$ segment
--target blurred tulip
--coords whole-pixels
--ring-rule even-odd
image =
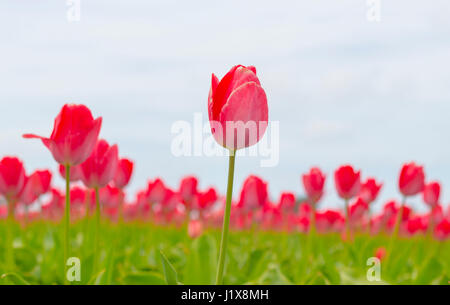
[[[427,184],[426,184],[423,191],[423,198],[424,202],[430,206],[432,208],[436,207],[439,203],[441,188],[441,186],[439,182],[431,182]]]
[[[199,192],[197,197],[198,199],[198,207],[200,210],[204,210],[211,207],[213,205],[217,202],[218,198],[217,191],[213,188],[212,187],[203,192]]]
[[[0,194],[4,196],[9,203],[15,203],[19,198],[27,180],[24,167],[22,161],[15,157],[4,157],[0,162]]]
[[[211,123],[211,131],[214,137],[219,144],[231,150],[235,150],[251,146],[257,143],[263,136],[267,127],[268,119],[268,108],[266,95],[260,84],[260,82],[256,75],[256,69],[251,66],[246,67],[241,65],[233,67],[219,82],[218,78],[213,74],[211,87],[208,99],[208,107],[209,119]]]
[[[82,180],[86,187],[94,189],[99,188],[106,187],[107,184],[113,180],[117,170],[118,160],[118,149],[117,145],[110,146],[107,141],[102,139],[97,142],[96,147],[89,158],[85,162],[80,165]]]
[[[361,188],[360,175],[360,171],[356,172],[355,171],[352,166],[347,165],[343,166],[336,170],[335,175],[335,182],[336,188],[340,197],[346,200],[348,200],[354,197],[359,193]]]
[[[55,120],[54,128],[50,138],[47,138],[31,134],[25,134],[23,138],[36,138],[41,139],[43,143],[50,151],[55,159],[59,164],[72,166],[80,164],[86,160],[92,152],[96,144],[99,133],[101,128],[102,118],[94,119],[90,111],[85,105],[65,104]]]
[[[163,200],[165,196],[166,191],[166,187],[163,181],[159,178],[157,178],[153,181],[149,181],[147,191],[147,196],[150,203],[161,203]]]
[[[25,204],[28,205],[32,204],[35,201],[42,195],[46,193],[50,190],[50,187],[52,176],[51,172],[47,170],[37,170],[29,176],[27,180],[24,188],[21,195],[20,201]]]
[[[314,167],[310,169],[309,173],[303,175],[302,177],[303,185],[309,200],[313,204],[317,203],[323,195],[326,177],[319,168]]]
[[[415,195],[423,191],[425,183],[425,176],[424,171],[422,166],[418,166],[413,162],[406,164],[402,167],[400,174],[399,181],[399,188],[402,194],[406,197]]]
[[[383,185],[383,183],[377,183],[377,181],[373,178],[368,178],[365,182],[361,184],[361,190],[359,195],[366,203],[370,204],[376,200],[381,189]]]
[[[189,176],[185,177],[181,180],[179,189],[179,193],[183,201],[188,205],[190,205],[191,201],[193,200],[197,193],[198,180],[196,177],[192,176]]]
[[[82,219],[86,216],[88,207],[87,204],[87,190],[78,186],[77,186],[70,188],[71,210],[71,220],[74,221]]]
[[[51,196],[50,200],[42,204],[41,209],[42,216],[46,219],[56,222],[61,221],[59,220],[63,217],[64,211],[64,205],[65,197],[59,189],[52,188],[51,191],[52,196]]]
[[[251,175],[245,180],[240,194],[240,198],[238,203],[238,207],[248,210],[251,210],[262,207],[267,203],[268,197],[267,183],[257,176]]]
[[[442,241],[447,240],[450,236],[450,219],[446,218],[448,219],[444,219],[439,223],[435,226],[434,230],[434,234],[437,239]]]
[[[286,213],[294,210],[296,201],[295,196],[293,193],[289,192],[285,192],[281,193],[278,205],[281,210]]]
[[[116,174],[115,174],[113,182],[116,187],[122,189],[126,187],[129,183],[130,182],[133,171],[134,165],[133,161],[123,158],[118,161],[118,164]]]

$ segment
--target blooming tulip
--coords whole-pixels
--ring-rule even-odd
[[[52,175],[50,171],[46,170],[38,170],[28,177],[24,188],[22,192],[20,201],[26,205],[30,205],[42,195],[46,193],[50,190],[50,186]]]
[[[413,162],[406,164],[402,167],[400,174],[399,181],[399,188],[404,197],[413,196],[423,191],[425,184],[425,177],[423,167],[417,165]]]
[[[241,65],[233,67],[219,82],[218,78],[213,74],[211,87],[208,99],[208,109],[209,119],[211,123],[211,131],[214,137],[219,144],[231,150],[235,150],[247,147],[256,144],[263,136],[267,127],[268,117],[268,108],[266,95],[256,75],[256,69],[251,66],[246,67]]]
[[[423,198],[424,202],[430,206],[432,208],[436,207],[439,203],[441,188],[441,186],[439,182],[431,182],[427,184],[426,184],[423,191]]]
[[[188,176],[183,178],[180,183],[179,189],[179,193],[182,199],[185,203],[188,206],[192,204],[192,201],[197,193],[198,180],[197,178],[192,176]]]
[[[83,105],[65,104],[56,118],[53,131],[50,138],[43,137],[32,134],[25,134],[24,138],[36,138],[41,139],[43,143],[50,151],[56,161],[60,164],[73,166],[78,165],[85,161],[90,155],[94,148],[101,128],[102,118],[94,119],[89,109]]]
[[[375,201],[383,185],[382,183],[377,183],[377,181],[373,178],[368,178],[365,182],[361,184],[361,190],[359,195],[366,203],[370,204]]]
[[[335,173],[335,182],[336,188],[340,197],[346,200],[348,200],[356,196],[360,191],[361,187],[360,176],[360,172],[355,172],[352,166],[347,165],[339,168]]]
[[[213,73],[211,86],[208,98],[208,111],[212,134],[217,142],[230,151],[229,161],[228,182],[222,234],[219,256],[219,261],[217,271],[216,284],[222,283],[231,211],[233,186],[235,158],[235,154],[236,150],[256,144],[263,136],[267,128],[268,120],[268,107],[266,95],[257,76],[255,67],[238,65],[233,67],[220,81]]]
[[[257,208],[262,207],[267,203],[268,197],[267,183],[257,176],[251,175],[245,180],[241,191],[240,198],[238,203],[238,207],[248,210],[252,210]]]
[[[15,157],[4,157],[0,162],[0,192],[7,200],[9,204],[14,204],[19,198],[22,192],[26,182],[26,176],[24,167],[22,161]],[[12,210],[8,211],[12,213]]]
[[[81,179],[88,188],[96,189],[104,187],[110,182],[112,181],[116,173],[118,164],[118,149],[117,145],[110,146],[107,141],[100,139],[90,157],[85,162],[80,165],[81,173]]]
[[[133,161],[129,160],[130,159],[123,158],[118,161],[117,171],[116,172],[113,180],[114,184],[117,188],[122,189],[126,187],[129,183],[130,182],[133,171],[134,165]]]
[[[309,200],[311,204],[315,204],[319,201],[323,194],[326,177],[319,168],[314,167],[307,173],[302,176],[303,185]]]

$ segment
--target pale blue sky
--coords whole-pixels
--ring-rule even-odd
[[[135,160],[137,165],[131,191],[144,186],[149,177],[161,176],[172,186],[176,186],[181,176],[194,173],[200,177],[202,188],[212,184],[225,191],[227,158],[192,157],[179,159],[170,154],[171,126],[175,120],[192,120],[194,111],[206,114],[206,101],[212,71],[221,77],[234,64],[255,65],[268,97],[270,119],[280,121],[280,164],[273,168],[260,168],[258,158],[240,158],[237,163],[235,195],[247,174],[256,173],[268,180],[273,199],[281,190],[291,190],[301,195],[300,175],[314,165],[321,167],[328,173],[327,194],[322,205],[336,207],[341,205],[333,189],[332,172],[338,165],[349,162],[362,169],[363,177],[374,175],[386,183],[380,201],[397,197],[397,177],[402,162],[413,160],[425,165],[427,178],[440,180],[444,185],[444,202],[450,201],[450,145],[448,139],[450,104],[450,3],[446,1],[382,0],[381,23],[371,23],[366,20],[366,0],[274,1],[115,1],[81,0],[81,22],[67,23],[65,1],[3,0],[0,5],[0,155],[18,155],[24,160],[28,171],[43,167],[56,168],[49,152],[38,141],[26,141],[21,138],[23,132],[50,134],[54,118],[63,104],[69,102],[83,103],[105,119],[101,135],[111,142],[119,144],[121,153]],[[419,199],[412,200],[418,208],[424,208]]]

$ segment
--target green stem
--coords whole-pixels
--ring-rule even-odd
[[[235,164],[235,151],[230,151],[229,164],[228,179],[227,194],[222,233],[220,250],[219,257],[218,267],[216,279],[216,285],[221,285],[223,281],[223,276],[225,260],[228,237],[230,219],[231,209],[232,194],[233,188],[234,170]]]
[[[70,165],[66,165],[65,167],[66,175],[66,203],[65,207],[64,228],[64,268],[63,266],[64,274],[64,283],[67,284],[67,276],[66,271],[67,273],[67,268],[66,264],[70,254],[70,227],[70,173]]]
[[[8,213],[6,223],[6,266],[11,270],[9,271],[13,271],[15,266],[13,250],[13,237],[14,215],[14,203],[11,199],[7,198],[8,208]]]
[[[402,202],[399,212],[397,214],[394,230],[390,239],[390,240],[387,252],[387,257],[385,263],[386,267],[390,263],[392,259],[393,249],[395,243],[398,239],[399,231],[401,223],[403,216],[404,207],[406,203],[407,198],[408,197],[404,196]]]
[[[349,199],[345,199],[345,214],[346,218],[345,229],[345,236],[347,241],[350,241],[350,221],[349,204]]]
[[[100,210],[99,189],[98,187],[95,187],[95,197],[96,203],[95,224],[95,230],[94,249],[94,262],[93,271],[94,275],[97,271],[97,269],[99,258],[98,260],[99,245],[99,241],[100,221],[101,212]]]

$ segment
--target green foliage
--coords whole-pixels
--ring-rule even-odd
[[[316,285],[359,284],[435,284],[448,285],[450,278],[450,242],[441,242],[422,236],[400,239],[396,242],[388,259],[381,262],[381,279],[377,282],[370,282],[366,275],[371,266],[366,265],[368,258],[373,257],[377,248],[389,246],[389,236],[357,234],[353,242],[343,242],[338,234],[316,235],[308,240],[307,235],[296,233],[259,232],[251,231],[231,231],[228,247],[224,280],[224,284],[275,284],[279,285],[300,284]],[[81,259],[81,282],[72,284],[108,285],[113,284],[122,285],[211,284],[215,282],[220,234],[219,230],[210,230],[198,238],[193,240],[187,236],[186,228],[160,227],[143,223],[121,224],[102,223],[100,241],[100,257],[95,271],[93,257],[94,241],[93,226],[89,220],[71,226],[71,255]],[[12,228],[14,235],[13,251],[15,264],[11,266],[5,264],[5,239],[0,239],[0,284],[12,285],[47,284],[62,284],[64,276],[62,245],[62,226],[57,224],[35,223],[25,228],[17,225]],[[5,235],[6,223],[0,223],[0,237]]]

